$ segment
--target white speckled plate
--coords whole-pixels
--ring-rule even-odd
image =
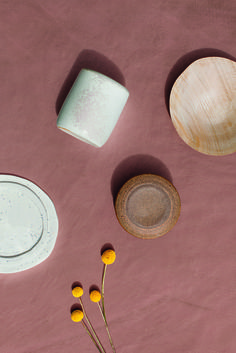
[[[11,175],[0,175],[0,273],[9,273],[21,271],[28,269],[42,262],[49,256],[53,249],[56,241],[58,230],[58,220],[55,208],[50,198],[37,186],[33,183],[25,179]]]

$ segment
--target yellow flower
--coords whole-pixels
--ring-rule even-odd
[[[114,263],[115,259],[116,259],[116,255],[114,250],[110,249],[107,250],[103,252],[101,257],[103,262],[104,262],[104,264],[108,265]]]
[[[83,294],[83,288],[79,286],[77,286],[73,288],[72,291],[72,295],[75,297],[81,297]]]
[[[99,302],[101,299],[101,293],[97,290],[92,290],[90,293],[90,298],[92,302]]]
[[[84,316],[84,314],[82,310],[77,309],[77,310],[72,311],[71,316],[72,321],[77,322],[83,321],[82,320]]]

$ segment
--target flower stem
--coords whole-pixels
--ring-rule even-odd
[[[104,300],[104,286],[106,271],[107,266],[105,263],[104,266],[102,280],[102,294],[101,292],[102,296],[102,309],[105,320],[106,321],[105,311]]]
[[[81,297],[79,297],[79,299],[84,315],[91,330],[100,349],[102,353],[106,353],[103,346],[102,345],[92,325],[86,313]]]
[[[84,321],[83,319],[81,322],[84,327],[91,338],[93,342],[99,351],[101,353],[102,353],[102,351],[99,347],[97,343],[92,335]]]
[[[99,303],[97,303],[100,310],[102,316],[105,323],[105,324],[109,339],[113,352],[116,353],[116,351],[113,343],[112,338],[110,334],[107,321],[105,312],[104,297],[104,287],[105,279],[107,264],[104,264],[104,267],[102,279],[102,294],[101,292],[102,300],[102,309]]]
[[[104,321],[107,332],[111,346],[114,353],[116,353],[114,345],[112,339],[109,329],[108,324],[103,314],[102,308],[101,307],[99,303],[97,303],[101,314]]]

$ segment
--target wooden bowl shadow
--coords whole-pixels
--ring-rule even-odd
[[[229,54],[221,50],[212,48],[201,48],[203,49],[198,49],[190,52],[179,58],[175,64],[172,68],[167,78],[165,86],[165,93],[164,91],[165,98],[165,102],[167,110],[170,116],[169,101],[170,95],[172,88],[174,84],[177,79],[187,67],[195,61],[202,58],[207,57],[221,57],[229,59],[236,62],[236,58]]]
[[[172,177],[170,172],[162,161],[150,155],[144,155],[140,154],[138,155],[134,155],[129,157],[124,160],[118,165],[113,173],[111,180],[111,191],[113,198],[113,202],[115,206],[115,201],[118,193],[122,186],[130,179],[135,176],[143,174],[151,174],[158,175],[166,179],[172,183]]]
[[[81,52],[78,56],[74,63],[61,88],[57,98],[55,106],[56,114],[58,115],[63,104],[81,69],[88,69],[96,71],[107,76],[116,81],[125,87],[125,80],[123,75],[118,67],[109,59],[103,55],[93,50],[86,49]]]

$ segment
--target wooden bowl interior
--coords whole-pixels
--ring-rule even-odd
[[[189,146],[202,153],[213,155],[225,155],[236,151],[236,63],[228,59],[217,57],[209,57],[200,59],[191,64],[179,77],[173,86],[170,96],[170,114],[174,125],[179,135]]]

